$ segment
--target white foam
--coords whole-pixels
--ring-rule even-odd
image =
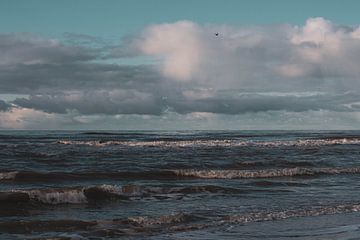
[[[117,186],[104,184],[102,185],[96,186],[96,188],[100,189],[102,191],[107,192],[113,194],[121,195],[123,192],[122,193],[122,188]]]
[[[84,194],[82,189],[70,189],[62,190],[51,189],[49,190],[37,190],[21,191],[26,193],[29,195],[30,199],[44,203],[53,204],[71,203],[76,204],[85,203],[87,202],[87,198]]]
[[[16,175],[19,173],[16,171],[12,171],[14,172],[4,172],[0,173],[0,180],[11,180],[16,178]]]
[[[360,204],[346,204],[344,205],[331,206],[312,208],[313,209],[295,210],[288,210],[276,212],[265,212],[251,213],[239,215],[234,215],[225,217],[220,223],[243,223],[265,221],[269,221],[278,220],[297,217],[301,217],[316,216],[336,214],[345,213],[356,212],[360,211]]]
[[[160,225],[167,224],[178,223],[186,221],[186,216],[187,215],[179,213],[181,214],[169,215],[165,215],[158,217],[152,217],[154,218],[139,216],[141,217],[130,217],[127,219],[131,222],[141,225]]]
[[[276,177],[297,176],[306,175],[327,174],[360,173],[360,168],[301,168],[298,167],[294,168],[271,169],[257,170],[200,170],[188,169],[174,170],[175,174],[179,176],[192,177],[208,179],[225,179],[248,178],[267,178]]]
[[[99,147],[103,147],[107,146],[116,145],[130,147],[217,147],[215,146],[222,147],[250,146],[269,147],[280,147],[293,146],[298,147],[332,145],[356,144],[360,144],[360,138],[345,138],[341,139],[313,139],[281,141],[259,141],[231,140],[191,140],[187,141],[183,140],[177,141],[95,141],[72,141],[62,140],[57,143],[68,145],[83,145]]]
[[[118,145],[130,147],[158,147],[156,146],[163,147],[178,147],[201,146],[231,146],[233,141],[229,140],[202,140],[180,141],[95,141],[97,140],[91,141],[68,141],[62,140],[57,142],[66,145],[86,145],[91,146],[102,147],[110,145]]]
[[[111,185],[104,184],[99,186],[80,188],[56,189],[43,189],[21,190],[13,190],[13,192],[19,192],[28,194],[30,199],[36,201],[43,203],[50,204],[66,204],[64,203],[76,204],[87,203],[88,200],[84,192],[88,189],[95,188],[100,190],[99,194],[103,194],[100,192],[105,192],[120,196],[123,195],[128,195],[135,196],[140,194],[140,187],[135,185],[130,185],[122,187]]]

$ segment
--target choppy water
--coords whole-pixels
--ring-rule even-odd
[[[0,139],[0,239],[47,239],[55,237],[62,239],[103,239],[108,238],[153,239],[360,239],[360,131],[287,132],[283,131],[236,131],[130,132],[5,131],[1,131]]]

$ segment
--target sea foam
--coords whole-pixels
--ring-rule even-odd
[[[99,147],[113,146],[136,147],[164,147],[168,148],[181,147],[252,147],[250,146],[259,147],[312,147],[328,145],[360,144],[360,138],[340,138],[338,139],[313,139],[291,140],[262,141],[244,140],[218,140],[214,139],[208,140],[189,140],[167,141],[103,141],[99,140],[85,141],[63,140],[56,142],[64,145],[81,145]]]

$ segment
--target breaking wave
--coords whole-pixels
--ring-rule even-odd
[[[79,204],[102,200],[109,200],[113,199],[130,200],[133,198],[147,198],[160,199],[176,197],[180,195],[197,194],[220,193],[222,194],[227,193],[233,194],[246,192],[238,189],[211,185],[199,186],[171,187],[166,188],[162,187],[147,187],[136,185],[115,186],[113,185],[99,185],[101,186],[49,189],[12,190],[7,192],[0,192],[0,204],[14,204],[31,202],[49,204]]]
[[[328,145],[360,144],[360,138],[339,138],[317,139],[292,140],[286,141],[287,140],[279,141],[260,141],[228,140],[189,140],[167,141],[123,141],[101,140],[83,141],[65,140],[61,140],[56,143],[66,145],[82,145],[99,147],[112,146],[137,147],[169,147],[167,148],[176,147],[243,147],[249,147],[253,146],[260,147],[312,147]]]
[[[102,185],[100,186],[91,187],[85,188],[76,188],[42,189],[18,190],[14,190],[7,192],[0,192],[0,203],[5,204],[14,204],[32,201],[32,202],[36,202],[48,204],[63,204],[67,203],[76,204],[86,203],[93,198],[101,198],[107,197],[112,194],[121,193],[121,188],[119,191],[116,186],[106,185]]]
[[[181,213],[179,214],[169,215],[165,215],[157,217],[146,217],[148,216],[142,217],[144,216],[136,217],[130,217],[125,220],[114,220],[119,222],[126,223],[134,225],[140,225],[144,226],[155,225],[174,224],[179,223],[190,222],[193,217],[189,214],[185,214]]]
[[[15,179],[15,178],[18,173],[17,171],[13,171],[11,172],[0,172],[0,181],[3,180],[10,180]]]
[[[0,181],[10,181],[31,183],[32,182],[47,182],[72,181],[100,179],[123,180],[175,180],[200,178],[201,179],[236,179],[259,178],[293,177],[300,176],[315,176],[328,175],[351,174],[360,174],[360,167],[340,168],[316,168],[294,167],[292,168],[284,168],[262,169],[249,170],[215,169],[185,169],[171,170],[145,171],[130,171],[108,172],[79,172],[75,173],[59,172],[48,172],[44,173],[40,172],[35,172],[19,171],[0,173],[3,178],[0,178]]]
[[[318,206],[302,209],[288,210],[267,212],[262,211],[216,217],[206,216],[188,213],[182,213],[150,217],[148,216],[137,216],[119,219],[92,221],[68,220],[50,220],[8,221],[4,221],[0,222],[0,231],[4,233],[25,233],[36,232],[61,231],[65,232],[86,231],[93,236],[109,236],[110,232],[112,236],[127,236],[140,234],[151,235],[161,233],[181,232],[211,228],[237,224],[245,224],[254,222],[275,221],[287,219],[291,218],[308,217],[359,212],[360,210],[360,203],[349,203],[330,206]]]
[[[304,176],[311,176],[324,174],[328,175],[345,174],[356,174],[360,173],[360,168],[355,167],[353,168],[301,168],[298,167],[294,168],[273,169],[255,170],[197,170],[191,169],[175,170],[175,172],[178,176],[187,177],[201,178],[206,179],[230,179],[253,178],[266,178],[281,177]]]
[[[288,210],[276,212],[261,212],[245,214],[227,216],[222,219],[221,223],[238,223],[242,224],[250,222],[269,221],[278,220],[297,217],[312,217],[316,216],[336,214],[356,212],[360,212],[360,204],[356,203],[357,204],[347,204],[332,206],[314,207],[309,209],[293,210]]]
[[[300,217],[312,217],[317,216],[339,214],[356,212],[360,211],[360,203],[348,203],[350,204],[345,204],[330,206],[317,206],[305,209],[286,210],[282,211],[265,212],[261,211],[257,212],[253,212],[235,215],[227,215],[220,217],[201,216],[193,214],[186,214],[182,213],[173,215],[166,215],[158,217],[133,217],[121,220],[113,220],[117,229],[129,229],[129,225],[134,227],[136,231],[141,228],[140,232],[146,232],[150,233],[159,231],[159,226],[161,226],[162,231],[171,232],[185,231],[198,230],[213,227],[217,227],[230,224],[244,224],[253,222],[274,221]]]

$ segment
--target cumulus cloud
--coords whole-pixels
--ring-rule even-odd
[[[227,118],[233,124],[241,122],[250,126],[268,121],[284,125],[299,124],[296,119],[304,119],[303,123],[311,121],[311,115],[320,123],[321,116],[325,115],[329,118],[348,118],[347,125],[359,123],[360,99],[360,69],[358,65],[360,57],[360,27],[342,26],[322,18],[312,18],[307,20],[303,26],[281,25],[253,26],[203,25],[188,21],[150,25],[138,34],[125,36],[121,44],[115,45],[97,37],[75,34],[66,34],[62,40],[45,38],[30,34],[0,34],[0,94],[18,96],[0,101],[0,128],[41,128],[45,126],[61,128],[68,124],[74,126],[104,124],[114,124],[118,121],[130,124],[143,122],[146,128],[168,126],[186,124],[201,127],[201,121],[206,122],[208,127],[219,126],[226,127]],[[288,118],[290,122],[276,121],[281,118]],[[334,125],[340,122],[331,120]],[[143,62],[144,58],[151,60]]]
[[[276,84],[275,89],[284,85],[291,87],[295,85],[293,79],[303,88],[310,85],[320,87],[334,83],[334,77],[338,85],[343,85],[345,78],[349,80],[345,85],[350,86],[358,82],[353,80],[360,78],[360,71],[357,65],[360,61],[360,55],[356,54],[360,49],[359,28],[339,26],[324,18],[312,18],[307,20],[304,26],[278,25],[274,26],[236,27],[227,26],[201,25],[188,21],[184,21],[168,24],[161,24],[148,27],[144,32],[138,44],[141,52],[163,59],[161,71],[165,76],[176,80],[206,83],[218,88],[229,87],[244,87]],[[213,34],[219,32],[218,36]]]
[[[189,80],[195,73],[201,60],[202,50],[202,43],[201,39],[204,31],[196,24],[189,21],[181,21],[171,24],[154,25],[147,28],[143,34],[144,36],[144,41],[139,44],[140,49],[146,54],[164,57],[164,62],[162,68],[163,74],[166,76],[175,78],[181,80]]]

